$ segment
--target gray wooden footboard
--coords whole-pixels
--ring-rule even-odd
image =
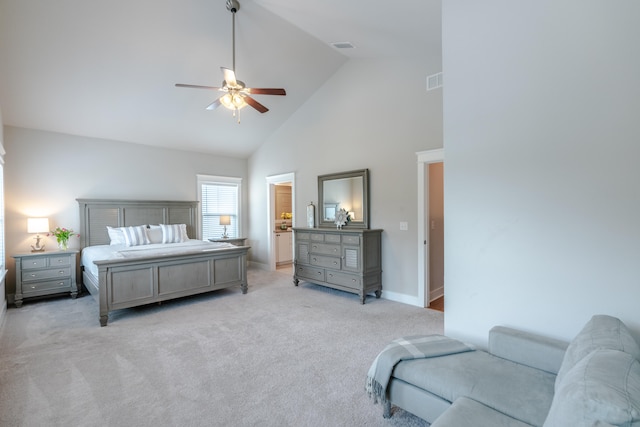
[[[107,326],[109,312],[113,310],[132,307],[207,292],[240,285],[243,294],[247,293],[246,258],[249,247],[245,246],[196,253],[141,259],[95,261],[99,271],[98,284],[99,317],[101,326]]]
[[[133,307],[240,285],[243,294],[247,292],[247,275],[246,271],[248,246],[235,247],[159,256],[97,261],[98,279],[83,271],[83,284],[99,302],[99,319],[102,326],[107,325],[109,312],[113,310]],[[106,226],[117,227],[151,224],[186,224],[189,238],[198,238],[197,201],[150,201],[110,199],[79,199],[81,227],[80,234],[81,249],[87,246],[110,244]]]

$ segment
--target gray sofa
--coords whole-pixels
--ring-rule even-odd
[[[499,326],[490,331],[487,351],[460,348],[450,351],[433,352],[433,343],[404,346],[395,342],[382,351],[372,366],[369,377],[383,363],[377,359],[395,351],[395,358],[388,380],[377,383],[368,379],[367,389],[385,404],[384,417],[391,416],[393,404],[432,423],[432,427],[533,426],[640,426],[640,348],[620,319],[604,315],[596,315],[587,323],[579,334],[569,343]],[[451,349],[455,340],[443,342]]]

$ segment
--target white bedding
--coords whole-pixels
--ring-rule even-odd
[[[185,242],[164,244],[160,243],[129,247],[124,245],[101,245],[86,247],[81,251],[81,266],[84,266],[84,270],[89,273],[97,279],[98,275],[98,268],[94,261],[103,260],[174,255],[187,253],[212,251],[235,247],[233,244],[224,242],[211,242],[192,239]]]

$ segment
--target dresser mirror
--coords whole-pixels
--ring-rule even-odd
[[[318,176],[318,198],[319,202],[318,213],[319,222],[318,223],[320,227],[336,227],[335,220],[336,213],[341,209],[345,209],[349,214],[350,219],[344,227],[353,228],[358,228],[369,229],[369,200],[368,177],[368,169],[347,172],[328,174]]]

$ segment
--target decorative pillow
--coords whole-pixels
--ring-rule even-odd
[[[618,426],[640,426],[640,362],[631,354],[617,350],[601,349],[594,351],[579,361],[563,378],[554,396],[544,427],[589,426],[613,425]]]
[[[110,245],[124,245],[125,243],[124,236],[123,232],[121,228],[115,228],[108,226],[106,226],[110,240]]]
[[[160,224],[162,231],[163,236],[162,239],[162,243],[179,243],[188,240],[186,233],[186,224]]]
[[[612,349],[622,351],[630,354],[640,361],[640,347],[631,335],[624,323],[618,319],[614,317],[606,315],[594,315],[578,334],[571,342],[566,351],[555,382],[555,389],[557,392],[559,384],[568,371],[572,369],[581,359],[585,357],[593,351],[599,349]]]
[[[162,229],[160,225],[149,225],[148,230],[148,236],[151,244],[162,243],[163,241],[163,233]]]
[[[127,246],[131,246],[146,245],[150,243],[147,233],[147,229],[145,225],[140,226],[126,227],[122,227],[122,231],[124,236],[125,244]]]

